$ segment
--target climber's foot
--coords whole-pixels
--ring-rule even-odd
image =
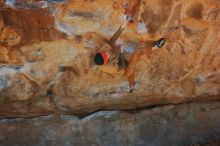
[[[134,86],[130,86],[130,93],[133,93],[134,89]]]
[[[165,43],[165,39],[164,38],[160,38],[157,42],[156,40],[156,45],[155,46],[159,48],[161,48]]]

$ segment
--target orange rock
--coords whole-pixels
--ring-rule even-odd
[[[21,39],[19,35],[12,29],[9,27],[5,27],[2,32],[0,36],[0,39],[3,44],[5,44],[5,43],[9,46],[13,46],[18,44],[20,43],[20,39]]]
[[[217,1],[209,0],[200,1],[196,0],[165,0],[159,1],[145,0],[139,5],[139,1],[127,0],[116,1],[108,0],[105,1],[101,0],[92,1],[82,0],[79,1],[71,0],[63,4],[56,4],[52,5],[47,9],[29,9],[31,10],[6,8],[0,10],[0,14],[4,23],[0,20],[0,39],[1,43],[0,58],[1,63],[0,72],[3,84],[6,80],[10,82],[12,86],[2,87],[0,96],[2,100],[0,103],[0,111],[16,111],[12,114],[26,114],[32,112],[29,116],[39,114],[38,112],[48,112],[47,110],[65,113],[84,113],[104,109],[129,109],[151,105],[175,103],[179,103],[202,100],[219,100],[220,88],[219,82],[220,70],[219,65],[220,40],[219,5]],[[136,67],[136,86],[133,94],[128,93],[129,88],[126,79],[106,76],[94,65],[93,60],[94,55],[104,42],[104,40],[109,39],[123,22],[124,9],[122,5],[128,2],[129,11],[135,20],[133,24],[129,24],[125,29],[122,35],[124,41],[136,45],[137,47],[147,40],[155,40],[161,37],[166,37],[166,43],[164,47],[157,50],[150,55],[141,55]],[[136,21],[140,15],[148,30],[147,34],[137,34]],[[10,105],[23,100],[27,102],[21,102],[19,107]],[[134,46],[128,45],[126,49],[135,50]],[[8,75],[8,69],[15,74]],[[128,60],[131,54],[126,54]],[[28,106],[30,105],[36,105],[36,107]],[[140,8],[144,11],[140,13]],[[40,104],[44,102],[45,100],[46,104]],[[15,64],[14,68],[11,64]],[[9,103],[10,100],[14,102]]]
[[[21,44],[30,43],[44,41],[50,41],[65,38],[65,35],[62,33],[57,31],[54,27],[54,19],[51,15],[49,10],[47,9],[34,9],[30,10],[20,9],[14,9],[6,8],[0,10],[0,14],[4,21],[5,25],[9,27],[15,31],[21,38]]]
[[[8,50],[4,47],[1,46],[0,51],[0,62],[3,63],[8,62],[9,61]]]

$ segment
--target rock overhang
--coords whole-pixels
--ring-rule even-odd
[[[145,0],[142,4],[138,1],[104,1],[100,0],[92,1],[86,1],[82,0],[78,1],[24,1],[6,1],[14,6],[6,5],[1,10],[2,25],[0,58],[1,64],[0,72],[1,74],[1,114],[6,115],[32,115],[52,113],[87,113],[102,109],[130,109],[150,105],[176,103],[205,100],[218,100],[220,91],[219,74],[219,65],[220,60],[219,51],[220,38],[219,29],[219,2],[210,0],[200,1],[196,0],[192,1],[153,1]],[[117,29],[123,21],[125,3],[129,13],[134,18],[134,22],[128,25],[122,35],[123,39],[129,44],[128,49],[138,46],[141,42],[155,39],[163,36],[167,39],[167,43],[165,47],[150,55],[142,55],[137,65],[136,88],[133,94],[129,93],[128,85],[126,79],[122,78],[113,78],[99,71],[92,63],[92,57],[100,45],[99,41],[100,36],[108,39]],[[148,32],[143,34],[138,34],[138,22],[140,16],[146,27]],[[46,7],[41,6],[45,3],[50,4]],[[65,67],[63,72],[58,69]],[[4,74],[9,70],[11,74]]]

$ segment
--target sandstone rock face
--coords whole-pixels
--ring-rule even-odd
[[[54,27],[54,19],[50,14],[49,10],[47,9],[34,9],[30,10],[22,9],[15,9],[5,8],[0,11],[1,13],[0,15],[4,21],[5,24],[18,34],[21,39],[20,45],[23,45],[29,43],[38,43],[43,41],[47,41],[58,40],[64,38],[65,38],[65,34],[62,33],[57,31]],[[3,30],[3,34],[5,34],[5,36],[9,37],[7,34],[11,32],[4,32]]]
[[[180,145],[219,145],[220,136],[219,102],[207,102],[220,99],[220,0],[214,0],[87,0],[0,0],[0,129],[0,145],[44,145],[117,146],[132,145],[130,146],[161,145],[175,146]],[[126,77],[114,77],[101,71],[93,62],[93,55],[103,46],[103,40],[109,40],[123,22],[125,12],[132,19],[120,37],[125,43],[126,59],[130,59],[132,52],[137,48],[142,48],[144,43],[154,41],[161,37],[166,39],[166,45],[150,54],[141,55],[136,68],[136,83],[134,93],[130,94]],[[148,106],[191,102],[192,101],[207,101],[202,103],[193,103],[181,105],[173,105],[150,108]],[[72,117],[67,114],[78,114]],[[147,107],[139,110],[133,109]],[[15,117],[19,119],[6,119]],[[56,116],[44,116],[46,115],[58,115]],[[218,142],[213,144],[213,140]],[[22,119],[26,117],[30,119]]]
[[[102,109],[131,109],[151,105],[159,105],[173,103],[181,103],[193,101],[208,100],[219,100],[220,86],[220,11],[220,3],[216,0],[154,0],[156,1],[146,0],[141,1],[135,0],[90,0],[74,0],[64,1],[60,0],[34,1],[13,1],[8,0],[1,2],[0,43],[0,115],[5,116],[33,116],[49,114],[64,114],[73,113],[78,114],[92,112]],[[124,11],[133,18],[133,22],[128,25],[121,36],[127,44],[127,52],[130,49],[135,49],[134,46],[141,46],[143,41],[154,40],[164,36],[167,41],[165,46],[151,54],[141,56],[136,69],[136,85],[134,93],[130,95],[126,78],[113,78],[101,72],[93,63],[93,55],[102,44],[101,38],[109,39],[123,22]],[[147,33],[140,33],[139,22],[146,27]],[[128,52],[127,56],[129,59],[130,55]]]
[[[219,140],[220,130],[220,117],[215,115],[220,115],[220,106],[219,102],[207,102],[205,103],[194,103],[182,105],[174,105],[153,108],[148,110],[136,111],[132,113],[116,111],[101,111],[84,117],[70,116],[47,116],[29,119],[24,119],[20,118],[16,119],[4,119],[0,120],[0,142],[1,146],[29,145],[50,146],[147,146],[204,146],[217,146],[220,144],[212,142]]]

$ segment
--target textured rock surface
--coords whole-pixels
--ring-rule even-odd
[[[74,0],[64,1],[60,0],[36,1],[26,1],[28,0],[16,1],[6,0],[6,4],[1,0],[0,44],[0,115],[7,116],[33,116],[49,114],[66,114],[71,113],[78,114],[91,112],[102,109],[129,109],[151,105],[159,105],[171,103],[180,103],[192,101],[209,100],[219,100],[220,86],[220,11],[219,13],[220,4],[218,0],[157,0],[153,1],[149,0],[144,0],[143,2],[131,0]],[[123,5],[127,7],[126,12],[134,18],[134,22],[128,25],[123,33],[122,38],[128,43],[139,45],[146,40],[154,40],[164,35],[168,41],[165,47],[150,55],[142,55],[138,64],[136,78],[137,83],[134,94],[128,93],[128,84],[125,78],[112,78],[101,72],[92,64],[92,56],[100,46],[100,42],[96,41],[98,37],[102,36],[109,39],[123,21],[124,10]],[[138,31],[138,20],[142,20],[145,24],[148,32],[139,34]],[[60,68],[65,68],[61,73]]]
[[[174,105],[123,112],[118,110],[127,110],[154,105],[161,105],[173,103],[183,103],[193,101],[220,100],[220,0],[103,0],[0,0],[0,117],[0,145],[47,145],[114,146],[132,145],[130,146],[161,145],[219,145],[220,137],[220,122],[219,116],[220,102],[193,103],[181,105]],[[101,45],[100,38],[110,38],[118,28],[123,21],[124,11],[133,18],[133,23],[129,24],[121,36],[127,44],[126,51],[131,52],[137,46],[141,46],[143,41],[154,40],[164,36],[167,41],[166,46],[150,55],[142,55],[137,65],[136,82],[136,88],[133,94],[128,93],[128,84],[125,78],[113,78],[99,71],[97,67],[93,65],[92,60],[93,55]],[[49,116],[26,119],[6,119],[16,117],[29,117],[47,115],[52,114],[82,114],[78,116]],[[83,114],[96,112],[87,116]],[[114,111],[98,111],[99,110],[116,110]],[[126,57],[130,57],[129,52]]]
[[[220,140],[220,116],[215,116],[220,114],[220,102],[207,102],[205,103],[194,103],[179,105],[173,105],[158,107],[140,111],[135,111],[131,113],[115,111],[101,111],[84,117],[70,116],[47,116],[30,119],[6,119],[0,120],[0,142],[1,146],[29,145],[44,146],[201,146],[218,146],[220,143],[212,143]]]

